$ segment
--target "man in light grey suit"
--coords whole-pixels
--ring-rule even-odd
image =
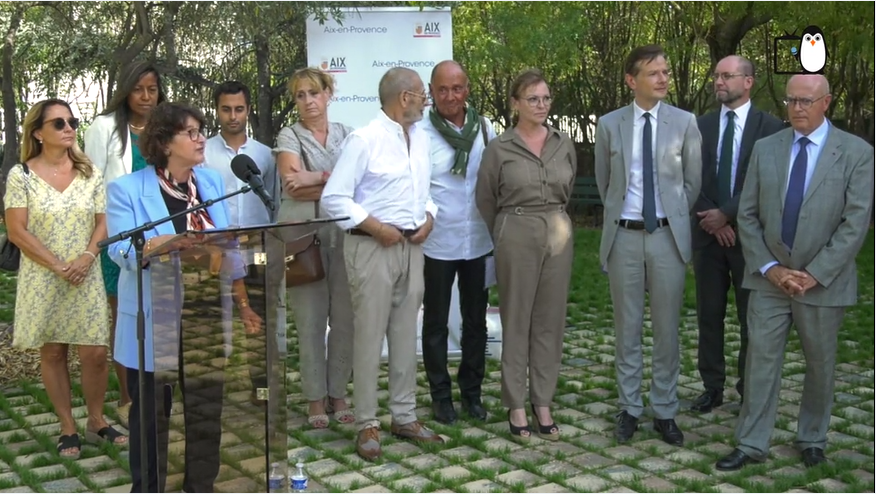
[[[617,417],[616,439],[623,443],[633,436],[644,408],[640,391],[643,371],[642,338],[646,289],[649,294],[653,334],[653,375],[650,392],[650,403],[654,413],[653,426],[668,444],[683,445],[683,435],[674,421],[679,407],[676,388],[679,371],[679,352],[678,332],[687,265],[692,255],[689,215],[701,188],[701,138],[695,116],[661,101],[667,94],[669,75],[666,59],[661,46],[650,45],[634,49],[625,62],[625,81],[634,93],[634,102],[600,118],[597,127],[595,150],[596,179],[604,209],[604,222],[600,250],[600,261],[609,274],[616,333],[616,369],[621,411]]]
[[[863,140],[833,127],[824,116],[832,98],[827,80],[822,75],[796,75],[788,81],[785,101],[792,127],[756,142],[740,200],[738,214],[739,233],[746,263],[744,287],[751,289],[748,316],[750,338],[745,373],[744,401],[736,429],[737,449],[716,463],[717,470],[730,471],[766,459],[777,411],[785,346],[793,322],[801,341],[807,366],[798,422],[797,444],[806,467],[826,462],[824,452],[834,396],[834,371],[838,332],[844,318],[844,307],[857,303],[857,268],[854,260],[863,243],[870,224],[874,182],[874,149]]]

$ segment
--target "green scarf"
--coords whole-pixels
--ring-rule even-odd
[[[467,107],[464,127],[462,129],[462,134],[453,127],[442,117],[437,112],[434,104],[429,113],[431,123],[448,144],[456,150],[454,164],[451,170],[451,174],[461,174],[465,176],[470,152],[478,135],[480,128],[480,119],[473,106],[469,105]]]

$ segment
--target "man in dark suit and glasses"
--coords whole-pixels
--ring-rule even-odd
[[[715,96],[722,108],[698,118],[698,127],[703,139],[702,188],[692,215],[693,268],[695,273],[699,337],[698,346],[698,366],[705,390],[692,404],[691,410],[705,413],[722,404],[726,374],[724,344],[726,307],[730,285],[734,284],[741,342],[737,363],[738,377],[736,388],[742,399],[745,362],[748,340],[747,312],[749,291],[742,287],[745,262],[737,235],[736,219],[739,199],[753,146],[756,141],[781,130],[784,126],[780,120],[754,107],[750,99],[750,92],[754,84],[754,67],[750,61],[740,56],[729,56],[718,62],[713,75]]]

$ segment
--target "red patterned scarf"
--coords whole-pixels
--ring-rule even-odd
[[[172,197],[187,202],[187,208],[195,207],[201,203],[198,199],[194,171],[192,171],[187,182],[188,188],[188,194],[181,191],[177,182],[173,178],[167,169],[160,169],[156,168],[156,172],[159,179],[159,183],[162,190]],[[216,228],[207,210],[202,209],[195,212],[187,214],[187,229],[191,231],[200,231]]]

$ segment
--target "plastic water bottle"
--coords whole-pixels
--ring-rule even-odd
[[[304,469],[304,463],[298,462],[293,473],[290,477],[290,492],[295,493],[302,493],[307,491],[308,477]]]
[[[272,463],[268,481],[270,493],[284,493],[284,482],[284,475],[280,472],[279,463],[275,462],[276,463]]]

